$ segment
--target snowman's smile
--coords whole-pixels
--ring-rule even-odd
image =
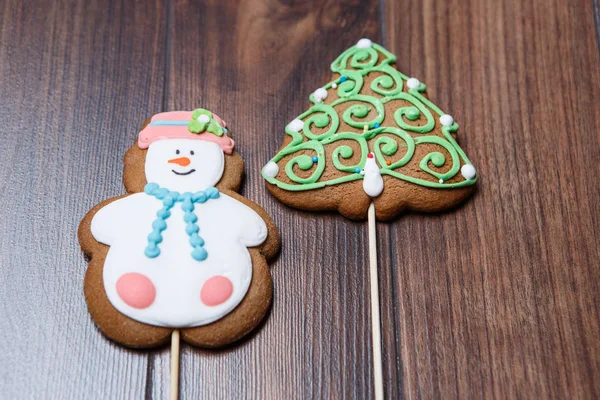
[[[195,169],[192,169],[186,172],[178,172],[174,170],[171,171],[174,173],[174,174],[182,176],[189,175],[196,171]]]

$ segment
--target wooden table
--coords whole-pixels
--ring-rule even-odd
[[[221,352],[182,348],[181,398],[262,398],[372,398],[372,381],[367,238],[366,223],[351,222],[338,215],[299,212],[282,205],[268,193],[258,171],[283,142],[283,126],[308,106],[308,94],[330,79],[329,63],[361,37],[369,37],[398,55],[398,69],[427,83],[431,99],[460,123],[459,141],[480,174],[476,196],[454,211],[431,215],[407,215],[392,223],[378,224],[385,392],[388,398],[599,398],[600,394],[600,87],[598,0],[583,0],[364,0],[321,2],[155,0],[151,2],[85,0],[29,1],[5,0],[0,3],[0,371],[0,398],[104,399],[167,398],[169,351],[129,351],[103,338],[88,315],[81,288],[86,264],[76,239],[76,229],[84,213],[99,201],[122,193],[122,158],[145,118],[157,112],[203,106],[227,118],[247,167],[243,194],[267,208],[281,229],[283,248],[272,267],[276,294],[272,311],[257,333],[240,344]]]

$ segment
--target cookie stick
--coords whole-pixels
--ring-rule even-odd
[[[91,259],[85,278],[84,291],[89,311],[95,323],[106,336],[127,347],[146,348],[161,346],[171,340],[172,349],[171,370],[171,398],[177,398],[179,369],[179,339],[198,347],[216,348],[237,341],[254,329],[265,316],[272,299],[272,280],[266,261],[274,256],[279,246],[279,234],[272,220],[262,208],[236,193],[240,186],[243,172],[243,161],[237,152],[225,124],[218,116],[204,109],[159,113],[143,123],[137,142],[125,155],[124,183],[128,194],[104,201],[90,210],[79,225],[78,235],[82,249]]]
[[[180,335],[179,330],[175,329],[172,333],[171,340],[171,367],[170,376],[170,400],[176,400],[179,398],[178,393],[179,382],[180,350]]]
[[[458,126],[450,115],[446,114],[428,99],[425,85],[417,79],[409,77],[396,70],[396,57],[385,49],[367,39],[362,39],[342,54],[330,65],[335,79],[310,94],[311,107],[286,126],[284,144],[277,154],[263,167],[262,174],[272,194],[287,205],[306,210],[336,210],[346,217],[359,220],[369,218],[371,288],[375,387],[377,399],[382,397],[381,361],[377,274],[375,220],[390,220],[406,211],[441,211],[455,206],[466,199],[472,192],[477,178],[475,169],[456,141]]]
[[[376,238],[376,229],[375,208],[374,203],[370,203],[368,211],[369,243],[369,261],[370,283],[371,310],[372,322],[373,361],[374,381],[375,399],[383,399],[383,381],[382,364],[381,333],[380,311],[379,300],[378,269],[377,259]]]
[[[371,321],[373,352],[373,368],[375,399],[383,399],[383,380],[382,365],[381,332],[379,294],[377,252],[377,247],[375,206],[374,202],[370,202],[368,210],[368,234],[369,256],[370,291],[371,311]],[[378,168],[374,160],[373,153],[368,153],[364,170],[363,189],[370,197],[374,198],[380,195],[383,190],[384,184]],[[363,133],[367,132],[368,126],[364,125]]]

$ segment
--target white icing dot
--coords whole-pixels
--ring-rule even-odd
[[[373,43],[372,42],[372,41],[366,38],[363,38],[359,40],[356,45],[357,48],[371,48]]]
[[[461,173],[463,177],[467,180],[473,179],[476,175],[476,171],[473,165],[469,164],[466,164],[461,167]]]
[[[210,121],[210,117],[207,115],[203,114],[199,116],[198,116],[196,120],[201,123],[208,123]]]
[[[314,97],[317,102],[319,102],[327,98],[328,94],[327,95],[327,90],[323,88],[318,88],[313,94]]]
[[[451,126],[454,122],[454,120],[452,116],[447,114],[445,114],[440,117],[440,123],[444,126]]]
[[[333,83],[332,86],[333,89],[336,89],[337,88],[337,84],[335,83]]]
[[[439,183],[442,184],[444,183],[444,180],[443,179],[439,179]]]
[[[360,172],[360,175],[365,175],[365,172],[363,168]]]
[[[416,89],[419,87],[421,83],[418,79],[414,78],[409,78],[407,81],[407,85],[409,89]]]
[[[274,178],[279,173],[279,169],[278,165],[274,162],[270,160],[265,166],[263,171],[266,176],[270,178]]]
[[[294,119],[293,121],[289,123],[288,127],[291,131],[296,132],[298,132],[303,129],[304,123],[304,122],[298,119]]]

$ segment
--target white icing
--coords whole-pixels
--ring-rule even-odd
[[[337,88],[337,84],[336,83],[332,83],[332,88],[335,89]]]
[[[461,167],[461,173],[463,177],[467,180],[473,179],[476,175],[476,170],[473,165],[469,164],[466,164]]]
[[[363,186],[365,193],[371,197],[376,197],[380,195],[383,190],[384,186],[383,180],[381,176],[379,168],[376,162],[374,157],[367,159],[364,169],[364,173]]]
[[[366,38],[363,38],[359,40],[356,45],[357,48],[371,48],[373,43],[372,42],[372,41]]]
[[[439,182],[441,184],[445,183],[444,182],[444,180],[443,179],[439,179],[438,183]]]
[[[274,178],[279,173],[279,169],[278,165],[274,162],[270,160],[265,166],[263,171],[266,176],[272,178]]]
[[[448,114],[445,114],[440,117],[440,123],[444,126],[451,126],[454,122],[454,120],[452,116]]]
[[[235,308],[242,300],[247,292],[252,276],[252,265],[247,247],[260,245],[267,238],[267,226],[258,214],[242,203],[222,193],[219,198],[195,204],[194,212],[198,218],[199,235],[204,239],[208,257],[203,261],[196,261],[191,256],[192,249],[185,228],[184,213],[179,202],[171,208],[171,216],[166,220],[167,229],[162,232],[163,240],[159,243],[160,255],[155,258],[147,258],[144,252],[156,213],[163,206],[161,201],[144,193],[137,193],[111,203],[99,210],[92,220],[91,231],[96,240],[110,246],[104,265],[103,276],[104,287],[109,300],[118,311],[135,320],[157,326],[178,327],[190,327],[204,325],[219,319]],[[147,179],[172,190],[196,192],[214,184],[221,178],[223,162],[210,164],[201,159],[216,159],[210,142],[184,139],[168,139],[154,142],[148,151],[145,170],[150,173]],[[116,292],[116,282],[123,274],[137,272],[149,278],[156,288],[156,296],[152,305],[144,309],[133,308],[124,302]],[[200,300],[200,291],[205,281],[214,276],[224,276],[233,283],[233,294],[225,302],[216,306],[207,306]],[[170,181],[159,164],[172,165],[167,162],[173,155],[167,150],[177,147],[180,151],[179,158],[193,149],[196,159],[187,168],[194,166],[202,173],[183,176],[174,175]]]
[[[410,89],[416,89],[419,87],[421,83],[418,79],[414,78],[409,78],[407,81],[407,87]]]
[[[313,94],[315,101],[320,102],[327,98],[328,94],[326,89],[322,88],[318,88]]]
[[[210,121],[210,117],[207,115],[203,114],[199,116],[198,116],[196,120],[199,122],[204,123],[208,123]]]
[[[289,129],[294,132],[298,132],[303,129],[304,123],[303,121],[298,119],[295,119],[289,123],[288,126]]]
[[[215,185],[221,178],[224,167],[224,155],[218,144],[203,140],[181,139],[163,139],[151,143],[146,156],[145,171],[147,182],[153,182],[164,188],[182,193],[199,191]],[[190,165],[183,166],[167,161],[184,157],[190,159]],[[188,175],[176,175],[173,171],[180,173],[186,173],[192,170],[196,170]]]

